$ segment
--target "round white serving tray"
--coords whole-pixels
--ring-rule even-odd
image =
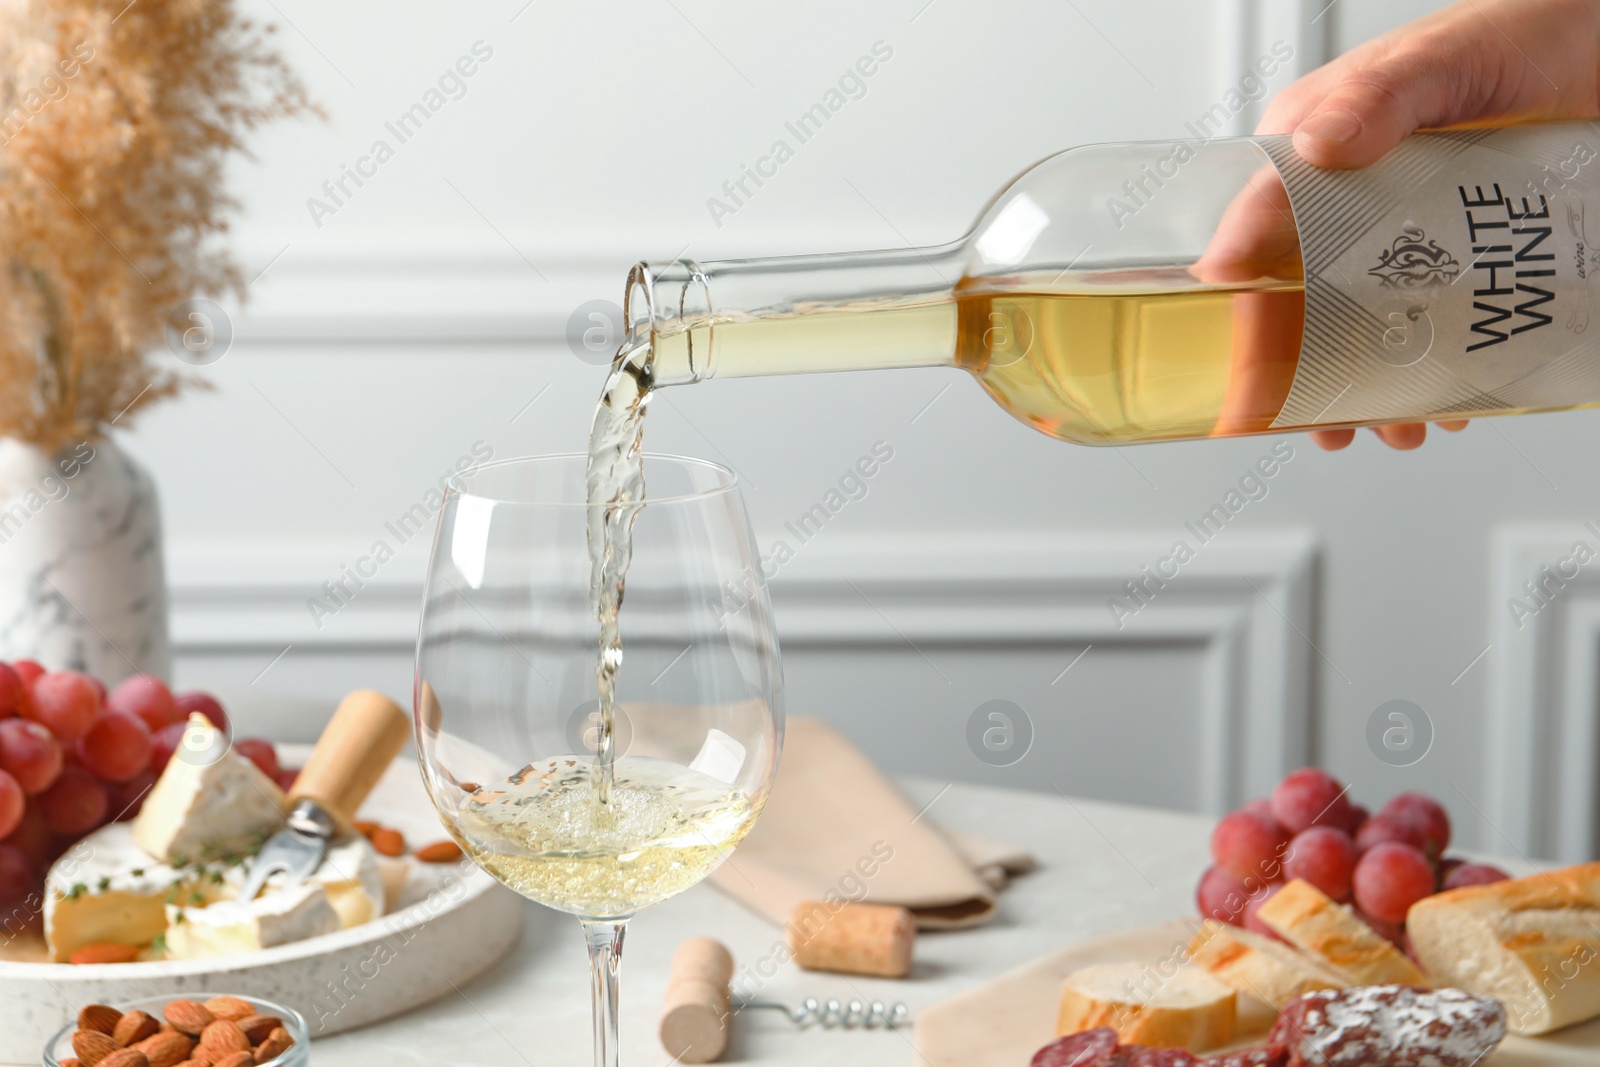
[[[408,859],[409,871],[399,900],[384,917],[346,930],[245,955],[186,961],[78,965],[0,960],[0,1064],[38,1064],[45,1042],[87,1003],[119,1003],[150,996],[203,990],[247,994],[292,1006],[304,1015],[313,1039],[382,1020],[447,994],[498,962],[520,939],[523,901],[466,860],[456,864],[428,865]],[[414,757],[397,759],[380,780],[360,814],[401,830],[414,848],[446,837],[422,784]],[[285,765],[302,764],[310,746],[278,745]]]

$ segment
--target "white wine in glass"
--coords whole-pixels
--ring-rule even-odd
[[[625,925],[638,910],[688,889],[715,869],[753,826],[770,789],[782,742],[781,669],[765,588],[751,598],[749,576],[760,574],[754,543],[733,473],[715,464],[669,456],[644,456],[642,488],[627,517],[633,555],[627,571],[627,605],[616,617],[626,650],[596,667],[603,643],[591,565],[591,517],[606,504],[589,505],[583,455],[499,461],[464,472],[453,480],[443,506],[429,567],[418,646],[415,695],[417,739],[424,780],[447,827],[475,863],[521,895],[581,919],[594,971],[596,1064],[616,1067],[617,981]],[[736,610],[722,603],[724,587],[741,589]]]

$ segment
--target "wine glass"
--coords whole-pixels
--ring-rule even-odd
[[[587,938],[593,976],[596,1065],[617,1067],[617,982],[624,931],[635,911],[681,892],[710,874],[749,831],[766,800],[778,762],[783,730],[779,653],[758,555],[734,474],[717,464],[675,456],[644,456],[645,494],[632,522],[633,552],[619,618],[624,656],[616,677],[614,717],[608,724],[598,709],[599,620],[591,588],[590,519],[583,454],[505,460],[469,469],[451,479],[440,514],[424,594],[414,691],[416,737],[425,785],[447,828],[471,858],[499,881],[532,900],[579,917]]]

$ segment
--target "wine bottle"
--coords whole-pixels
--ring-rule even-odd
[[[714,262],[640,263],[629,275],[625,313],[630,336],[621,358],[649,362],[646,388],[724,377],[922,366],[963,367],[1008,411],[1044,433],[1082,444],[1116,444],[1577,408],[1600,403],[1600,349],[1587,329],[1594,304],[1589,282],[1600,260],[1586,233],[1586,203],[1595,201],[1600,239],[1599,138],[1589,122],[1416,133],[1369,169],[1321,170],[1301,161],[1287,136],[1090,145],[1052,155],[1024,171],[989,202],[965,237],[934,247]]]

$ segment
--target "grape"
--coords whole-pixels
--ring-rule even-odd
[[[108,814],[109,798],[106,786],[87,770],[79,767],[67,767],[54,785],[38,799],[47,826],[57,834],[80,836],[100,825]]]
[[[1216,865],[1236,878],[1270,882],[1280,879],[1282,859],[1288,844],[1288,836],[1278,824],[1258,814],[1240,810],[1223,817],[1215,826],[1210,841],[1212,855]]]
[[[176,700],[164,682],[152,675],[135,675],[121,682],[106,701],[106,710],[137,717],[153,732],[175,722],[181,722],[187,717],[178,710]]]
[[[1432,857],[1438,858],[1449,846],[1451,835],[1451,825],[1447,812],[1436,800],[1417,792],[1405,792],[1391,799],[1383,808],[1381,814],[1387,815],[1414,826],[1422,833],[1425,839],[1424,850]]]
[[[275,780],[280,768],[275,750],[271,742],[258,738],[245,738],[234,742],[233,747],[239,754],[249,759],[264,775]]]
[[[108,814],[113,821],[122,822],[130,821],[137,816],[148,793],[155,783],[157,775],[147,769],[125,782],[108,784]]]
[[[0,720],[0,767],[14,778],[26,794],[33,795],[43,792],[53,783],[63,767],[63,755],[61,747],[49,730],[39,723],[20,719]]]
[[[53,846],[53,836],[45,824],[36,803],[26,808],[19,826],[3,839],[3,843],[20,849],[38,867],[48,866]]]
[[[46,673],[31,683],[29,717],[43,724],[62,742],[69,744],[83,736],[100,711],[98,694],[87,676],[72,670]]]
[[[108,712],[98,717],[77,744],[78,756],[87,769],[110,782],[125,782],[149,766],[153,739],[143,721],[134,717]]]
[[[13,904],[24,901],[32,892],[36,883],[36,871],[33,863],[21,848],[7,844],[0,844],[0,903]],[[6,917],[14,920],[15,915]]]
[[[8,717],[22,714],[28,699],[26,684],[12,667],[0,662],[0,718]]]
[[[280,789],[285,793],[291,792],[302,768],[284,768],[273,777]]]
[[[1511,876],[1495,866],[1468,862],[1458,864],[1445,874],[1443,880],[1443,889],[1447,890],[1476,885],[1484,885],[1509,880]]]
[[[1351,804],[1349,811],[1349,821],[1348,830],[1350,834],[1355,835],[1371,816],[1369,809],[1359,804]]]
[[[1402,924],[1389,922],[1375,918],[1357,908],[1353,913],[1381,937],[1397,946],[1401,944],[1404,935]]]
[[[1259,918],[1258,910],[1284,887],[1280,884],[1268,886],[1251,896],[1243,912],[1242,925],[1247,929],[1275,940],[1282,940],[1276,932]]]
[[[1197,903],[1201,916],[1236,925],[1240,924],[1244,908],[1248,901],[1248,893],[1240,881],[1219,868],[1211,867],[1203,874],[1197,889]]]
[[[185,720],[192,713],[197,711],[204,715],[216,728],[226,733],[229,729],[228,718],[221,704],[212,695],[202,692],[190,692],[178,695],[175,699],[176,707]]]
[[[1275,817],[1272,812],[1270,801],[1264,798],[1254,798],[1243,804],[1239,810],[1253,813],[1275,822]]]
[[[105,685],[103,681],[94,675],[85,674],[85,676],[94,690],[97,696],[100,708],[105,708],[108,693]]]
[[[1275,819],[1293,835],[1316,825],[1325,825],[1343,829],[1349,826],[1349,803],[1345,789],[1330,775],[1320,769],[1307,767],[1293,772],[1281,781],[1272,794],[1271,803]]]
[[[169,725],[156,732],[152,741],[149,769],[159,776],[165,769],[171,757],[181,745],[188,724],[180,722]]]
[[[1435,892],[1435,876],[1426,854],[1416,848],[1395,842],[1385,842],[1374,846],[1357,861],[1353,879],[1355,899],[1360,909],[1371,917],[1390,923],[1403,923],[1410,906]]]
[[[0,837],[9,836],[21,824],[26,803],[24,793],[17,781],[10,773],[0,769]]]
[[[1369,819],[1357,833],[1355,840],[1357,851],[1362,854],[1376,845],[1388,842],[1401,843],[1421,850],[1425,849],[1426,840],[1420,829],[1413,824],[1401,821],[1390,815],[1380,814]]]
[[[25,686],[30,688],[35,680],[48,672],[36,661],[25,659],[14,660],[10,665],[22,680]]]
[[[1331,827],[1315,826],[1300,833],[1292,839],[1284,864],[1284,874],[1287,879],[1303,879],[1337,902],[1349,899],[1353,872],[1357,859],[1355,844],[1345,832]]]

